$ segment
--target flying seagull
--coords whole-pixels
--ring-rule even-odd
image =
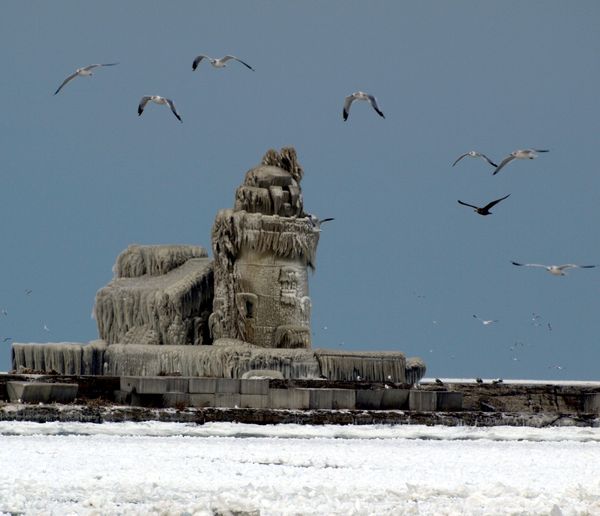
[[[385,118],[384,114],[379,108],[376,98],[374,96],[361,91],[358,91],[346,97],[343,108],[343,116],[344,122],[348,117],[350,108],[353,102],[356,100],[370,101],[369,102],[373,108],[381,117]]]
[[[75,78],[79,76],[83,77],[84,76],[92,76],[93,74],[91,70],[98,67],[111,66],[117,65],[119,63],[107,63],[105,64],[93,64],[80,68],[76,69],[74,73],[67,77],[55,92],[54,95],[55,95],[69,82]]]
[[[464,158],[467,157],[477,158],[481,158],[491,165],[491,166],[495,167],[499,166],[493,162],[485,155],[479,152],[472,150],[459,156],[452,165],[453,167],[460,161]]]
[[[160,105],[168,105],[175,117],[181,122],[183,121],[180,116],[177,112],[174,104],[172,100],[161,96],[154,95],[152,96],[144,96],[140,101],[138,108],[138,115],[141,116],[147,103],[150,101]]]
[[[513,152],[508,156],[502,160],[493,173],[493,175],[497,174],[502,168],[512,161],[516,159],[534,159],[538,157],[538,153],[542,153],[549,152],[549,150],[531,149],[526,149],[522,150],[517,150]]]
[[[498,322],[498,320],[487,320],[483,319],[478,316],[474,314],[473,313],[473,317],[478,320],[485,326]]]
[[[310,214],[308,217],[308,221],[310,226],[313,230],[313,231],[318,232],[323,231],[319,228],[322,223],[332,221],[336,219],[332,218],[328,218],[320,219],[314,215]]]
[[[207,59],[213,67],[218,68],[222,68],[226,67],[226,63],[230,60],[234,60],[240,63],[245,66],[250,70],[255,71],[250,65],[240,59],[236,57],[231,55],[227,55],[219,59],[210,57],[205,55],[198,55],[194,60],[192,65],[192,69],[195,70],[203,59]]]
[[[483,216],[486,216],[492,214],[489,210],[494,206],[503,200],[510,196],[510,194],[499,199],[494,200],[483,207],[478,207],[464,202],[458,199],[459,204],[473,208],[475,212]]]
[[[536,267],[540,267],[545,269],[551,274],[557,276],[566,276],[566,270],[574,268],[593,268],[597,265],[583,265],[571,264],[555,265],[533,264],[526,263],[526,264],[513,261],[511,263],[516,266]]]

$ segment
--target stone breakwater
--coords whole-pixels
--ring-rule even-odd
[[[597,414],[569,415],[531,414],[494,412],[427,412],[344,410],[307,410],[204,408],[171,409],[108,405],[103,406],[83,405],[61,405],[57,404],[47,405],[6,404],[0,407],[0,421],[26,421],[42,423],[57,421],[91,423],[156,421],[201,424],[215,422],[230,422],[250,424],[356,425],[400,425],[400,424],[491,427],[496,426],[526,426],[538,428],[560,426],[600,427],[600,418]]]
[[[313,380],[257,379],[248,380],[174,377],[123,377],[2,374],[0,378],[0,408],[0,420],[45,422],[52,421],[87,422],[159,421],[203,424],[207,422],[232,422],[262,424],[405,424],[491,426],[503,425],[540,427],[551,426],[600,426],[600,384],[568,385],[485,382],[479,383],[460,382],[424,383],[417,388],[402,384]]]

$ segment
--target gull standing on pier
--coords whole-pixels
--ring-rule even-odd
[[[194,60],[192,65],[192,69],[195,70],[203,59],[207,59],[211,64],[214,68],[222,68],[226,67],[226,63],[230,60],[234,60],[240,63],[245,66],[250,70],[255,71],[250,65],[240,59],[236,57],[231,55],[227,55],[221,58],[212,58],[208,56],[204,55],[198,55]]]
[[[93,64],[80,68],[76,69],[76,71],[65,79],[55,92],[54,95],[56,95],[66,84],[72,80],[77,77],[85,77],[94,75],[91,70],[98,67],[113,66],[119,63],[107,63],[105,64]]]
[[[346,121],[349,115],[349,111],[352,103],[356,100],[368,101],[371,105],[374,110],[383,118],[385,118],[384,114],[380,109],[374,96],[364,92],[358,91],[346,97],[343,108],[343,120]]]
[[[183,121],[180,116],[177,112],[174,104],[172,100],[167,98],[156,95],[151,96],[146,96],[142,97],[138,107],[138,115],[141,116],[147,103],[150,101],[160,105],[168,105],[175,117],[181,122]]]
[[[538,157],[538,153],[544,153],[549,152],[549,150],[527,149],[514,151],[501,162],[493,173],[493,175],[497,174],[502,168],[512,161],[516,159],[534,159]]]

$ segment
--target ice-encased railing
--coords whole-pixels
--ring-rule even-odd
[[[69,342],[39,344],[35,343],[12,343],[12,369],[18,372],[26,370],[36,372],[54,372],[67,375],[98,375],[103,373],[104,353],[107,347],[105,341],[100,340],[85,344]]]
[[[329,350],[318,349],[314,351],[319,362],[322,375],[327,379],[351,381],[362,380],[374,382],[382,382],[391,381],[397,383],[405,383],[406,377],[405,373],[406,361],[404,354],[397,352],[360,352]]]
[[[184,376],[221,377],[228,378],[241,378],[244,373],[254,370],[273,370],[281,372],[284,378],[319,378],[320,374],[319,364],[313,352],[302,349],[267,349],[237,341],[221,342],[229,339],[223,339],[212,346],[157,346],[137,344],[120,345],[115,343],[109,347],[105,355],[106,366],[105,374],[117,376],[151,376],[167,374],[180,374]]]
[[[113,269],[116,278],[131,277],[140,277],[146,275],[154,276],[158,275],[162,275],[182,265],[188,260],[192,258],[204,258],[208,256],[207,250],[199,246],[178,244],[172,245],[144,245],[132,244],[118,256]]]
[[[406,383],[410,385],[414,385],[418,383],[420,379],[424,377],[426,370],[426,364],[421,358],[417,357],[411,357],[406,360]]]

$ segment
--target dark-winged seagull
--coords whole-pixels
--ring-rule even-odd
[[[230,60],[234,60],[240,63],[245,66],[250,70],[255,71],[250,65],[238,58],[232,55],[227,55],[221,58],[212,58],[208,56],[204,55],[198,55],[194,60],[192,64],[192,69],[195,70],[203,59],[207,59],[213,67],[218,68],[222,68],[226,67],[226,63]]]
[[[119,63],[107,63],[105,64],[93,64],[80,68],[76,69],[74,73],[67,77],[55,92],[54,95],[55,95],[69,82],[75,78],[79,76],[83,77],[84,76],[91,76],[94,74],[90,71],[98,67],[113,66]]]
[[[481,158],[494,167],[495,167],[499,166],[493,162],[484,154],[477,151],[472,150],[466,153],[465,153],[458,157],[452,165],[453,167],[460,161],[464,158],[467,157],[477,158]]]
[[[478,207],[464,202],[458,199],[459,204],[473,208],[475,212],[483,216],[486,216],[492,214],[489,210],[494,206],[503,200],[510,196],[509,194],[501,198],[495,200],[482,207]]]
[[[518,159],[534,159],[538,157],[538,153],[544,153],[549,152],[549,150],[533,149],[525,149],[513,151],[510,155],[503,159],[501,163],[497,167],[493,173],[493,175],[497,174],[500,170],[513,160]]]
[[[520,263],[513,261],[511,263],[516,266],[532,267],[536,267],[543,268],[551,274],[557,276],[565,276],[568,269],[581,268],[579,269],[588,268],[595,268],[597,265],[581,265],[573,264],[551,265],[528,263]]]
[[[382,117],[385,118],[384,114],[379,108],[376,98],[374,96],[361,91],[358,91],[346,97],[343,108],[343,120],[345,121],[348,119],[350,107],[355,100],[359,100],[368,101],[376,112]]]
[[[183,121],[180,116],[177,112],[173,101],[170,99],[156,95],[151,96],[146,96],[142,97],[138,107],[138,115],[141,116],[147,103],[150,101],[160,105],[168,105],[175,117],[181,122]]]

